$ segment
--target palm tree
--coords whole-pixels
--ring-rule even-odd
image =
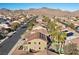
[[[50,21],[49,17],[45,16],[43,16],[43,21],[49,23]]]
[[[57,50],[58,50],[59,53],[61,53],[61,49],[63,49],[63,47],[65,40],[67,34],[66,33],[61,31],[60,28],[61,27],[57,25],[55,20],[53,21],[48,23],[48,27],[49,31],[48,31],[51,36],[52,36],[54,41],[58,43],[59,46]],[[52,41],[52,43],[53,43],[53,42]]]
[[[56,40],[54,39],[59,39],[57,37],[59,36],[57,35],[59,30],[57,29],[59,29],[56,23],[56,21],[51,21],[47,24],[47,28],[48,32],[52,37],[52,43],[51,44],[55,43],[56,42],[58,41]]]
[[[58,36],[59,48],[59,53],[60,55],[63,51],[63,48],[65,41],[67,34],[64,32],[60,32]]]
[[[55,31],[56,27],[57,26],[56,21],[49,21],[47,25],[48,31],[48,32],[52,32]]]

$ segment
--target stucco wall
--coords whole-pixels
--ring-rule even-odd
[[[33,49],[37,51],[41,51],[46,49],[47,45],[47,42],[43,40],[39,39],[34,39],[30,41],[29,40],[26,45],[25,43],[24,47],[25,49],[24,50],[28,51],[29,49]],[[31,44],[28,44],[28,43],[29,42],[31,42]],[[39,43],[40,41],[40,45]],[[39,50],[39,48],[40,48],[40,49]]]

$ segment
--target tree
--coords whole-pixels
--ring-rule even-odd
[[[6,34],[2,32],[0,32],[0,40],[6,37]]]
[[[64,32],[60,32],[58,36],[58,40],[59,46],[59,52],[60,54],[63,53],[63,48],[67,35],[68,34]]]
[[[20,25],[21,24],[17,22],[13,22],[11,25],[11,29],[14,30],[16,30]]]
[[[28,25],[28,29],[31,30],[35,24],[35,21],[31,21],[26,25]]]
[[[9,32],[13,31],[10,29],[12,28],[10,28],[5,29]]]
[[[78,55],[78,52],[77,45],[73,43],[69,43],[68,45],[64,46],[64,54],[69,55]]]
[[[49,22],[47,27],[48,29],[49,34],[53,37],[53,39],[52,44],[54,42],[58,43],[57,47],[59,47],[57,49],[59,53],[62,53],[63,47],[67,34],[67,33],[61,31],[60,26],[59,26],[55,23],[58,21],[55,20],[50,22]]]
[[[59,30],[58,29],[57,27],[56,29],[53,33],[52,31],[52,34],[54,41],[58,43],[59,47],[58,46],[58,51],[60,54],[64,51],[61,50],[63,50],[63,46],[67,35],[66,33]]]
[[[47,28],[49,33],[54,32],[55,31],[57,26],[56,21],[50,21],[49,23],[48,21]]]
[[[75,27],[73,23],[72,22],[69,26],[73,29],[75,29]]]
[[[33,28],[34,24],[33,23],[29,25],[28,28],[30,30]]]
[[[50,21],[49,17],[45,16],[43,16],[43,21],[49,23]]]

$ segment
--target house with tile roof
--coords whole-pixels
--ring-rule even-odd
[[[37,27],[37,26],[33,28],[31,32],[30,30],[30,34],[29,32],[27,36],[25,36],[25,40],[26,40],[23,46],[24,46],[24,49],[22,49],[30,52],[35,51],[42,51],[47,49],[48,37],[47,39],[48,35],[47,30],[43,28],[40,26]]]
[[[47,36],[39,32],[34,32],[36,33],[29,34],[27,38],[26,37],[26,42],[24,44],[24,50],[31,52],[34,51],[42,51],[46,49],[47,47]]]

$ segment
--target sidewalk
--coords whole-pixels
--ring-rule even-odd
[[[25,40],[23,40],[25,36],[28,31],[29,30],[26,30],[23,35],[22,35],[20,39],[15,45],[12,49],[8,54],[8,55],[12,55],[15,54],[15,53],[18,54],[20,52],[20,53],[23,52],[26,54],[24,51],[19,51],[17,49],[17,46],[18,47],[24,44]],[[16,53],[16,50],[17,50],[18,52],[18,53]]]
[[[24,35],[26,34],[23,34],[19,40],[15,45],[10,51],[8,54],[8,55],[12,55],[12,54],[16,49],[16,48],[21,45],[26,41],[22,40],[24,39]]]

